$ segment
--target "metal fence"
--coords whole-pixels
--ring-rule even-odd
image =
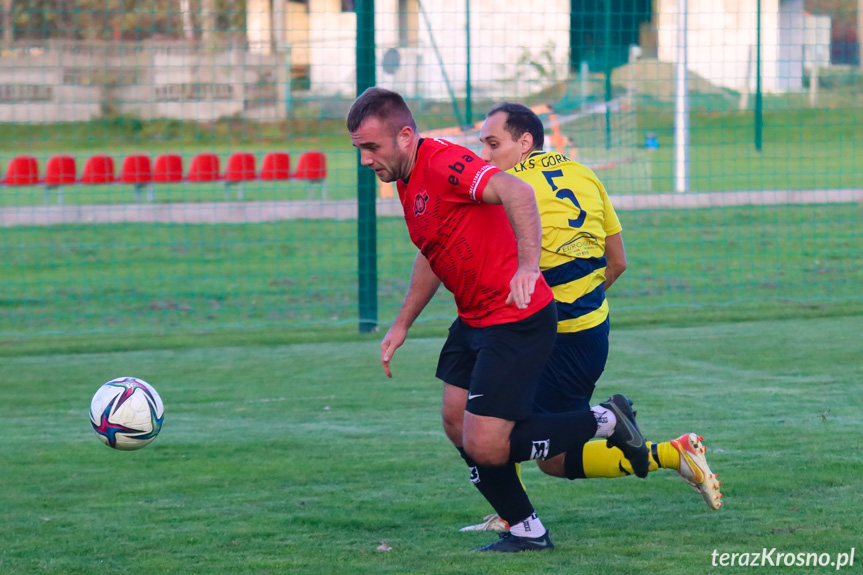
[[[397,90],[408,99],[423,132],[474,147],[485,109],[502,100],[517,100],[537,109],[550,135],[549,144],[595,170],[620,212],[631,267],[610,296],[615,320],[660,321],[701,313],[706,320],[740,312],[750,317],[792,315],[823,306],[831,310],[859,309],[863,259],[863,79],[860,42],[863,5],[857,0],[742,0],[731,5],[702,0],[466,1],[219,0],[60,2],[7,0],[3,5],[0,94],[0,334],[6,336],[263,328],[358,325],[368,329],[392,319],[404,293],[413,253],[392,191],[358,169],[343,118],[359,87],[375,84]],[[423,317],[446,318],[453,314],[451,298],[442,292]]]

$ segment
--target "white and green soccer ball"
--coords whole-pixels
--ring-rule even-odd
[[[90,409],[90,420],[93,428],[101,441],[112,448],[125,451],[140,449],[153,441],[161,430],[164,417],[164,407],[160,396],[152,386],[143,380],[132,377],[120,377],[112,380],[101,386],[92,399]]]

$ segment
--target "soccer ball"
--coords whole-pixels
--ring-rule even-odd
[[[143,380],[131,377],[120,377],[112,380],[101,386],[92,399],[90,409],[90,419],[92,426],[100,440],[110,447],[121,450],[134,450],[142,448],[152,442],[160,431],[164,417],[164,408],[160,396],[152,386]]]

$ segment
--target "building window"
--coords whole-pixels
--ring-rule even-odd
[[[341,0],[341,12],[355,12],[355,0]]]

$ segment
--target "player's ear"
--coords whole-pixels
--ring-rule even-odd
[[[414,133],[413,129],[409,126],[403,126],[396,136],[396,140],[400,148],[405,149],[409,147],[411,142],[413,138]]]
[[[533,136],[529,132],[525,132],[519,139],[519,143],[520,153],[524,154],[528,153],[533,147]]]

